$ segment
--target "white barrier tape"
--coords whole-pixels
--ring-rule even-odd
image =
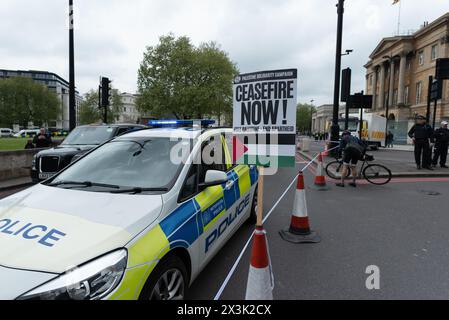
[[[307,170],[307,168],[313,164],[315,160],[319,157],[319,154],[317,155],[311,160],[309,162],[301,171],[303,172]]]
[[[219,290],[214,298],[215,301],[220,299],[220,298],[230,279],[234,273],[244,253],[251,242],[252,239],[254,235],[254,232],[253,232],[247,242],[244,247],[233,266],[228,274]]]
[[[253,232],[242,250],[233,266],[228,274],[219,290],[214,298],[214,300],[219,300],[223,292],[230,280],[235,271],[251,241],[253,237],[255,232]],[[268,220],[271,215],[288,192],[290,188],[294,185],[299,175],[297,175],[293,180],[291,184],[289,185],[281,196],[271,209],[267,214],[263,221],[263,225]]]
[[[317,158],[318,160],[318,158],[321,153],[319,153],[311,160],[310,161],[302,170],[303,173]],[[337,147],[332,148],[326,151],[328,151],[328,152],[336,149],[340,147],[339,146],[335,146]]]
[[[255,233],[254,230],[246,243],[238,257],[224,281],[214,298],[215,301],[220,299],[221,296],[234,273],[243,256],[251,241]],[[290,189],[294,186],[298,178],[299,174],[295,176],[295,177],[278,200],[267,214],[263,221],[263,225],[268,220],[276,208],[286,195]],[[303,168],[302,173],[319,157],[319,154],[314,158]],[[329,150],[328,151],[338,148],[336,147]],[[270,261],[271,264],[271,258]]]

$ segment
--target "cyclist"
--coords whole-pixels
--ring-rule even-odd
[[[349,167],[351,167],[352,175],[352,181],[349,185],[356,188],[357,169],[357,165],[358,161],[362,159],[367,149],[365,143],[358,138],[354,136],[352,136],[350,131],[344,131],[340,142],[339,151],[340,157],[343,152],[343,171],[341,177],[341,182],[336,184],[339,187],[345,187],[345,179],[348,174]]]

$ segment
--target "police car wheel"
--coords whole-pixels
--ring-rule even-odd
[[[248,220],[249,223],[254,224],[257,222],[257,206],[258,200],[257,202],[258,192],[258,186],[256,186],[254,194],[252,203],[250,216]]]
[[[184,300],[187,287],[188,280],[186,267],[180,258],[173,255],[161,261],[151,274],[144,288],[140,297],[140,300]]]

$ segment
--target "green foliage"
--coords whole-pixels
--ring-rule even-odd
[[[5,127],[11,127],[15,124],[19,124],[20,126],[27,127],[29,122],[33,122],[36,126],[40,126],[51,121],[56,120],[60,112],[60,103],[56,93],[52,92],[45,86],[36,82],[28,78],[19,77],[15,78],[0,79],[0,126]]]
[[[305,131],[310,131],[311,129],[312,119],[312,115],[315,111],[316,113],[316,109],[313,105],[307,104],[303,104],[299,103],[297,107],[297,129],[304,132]]]
[[[202,118],[209,116],[215,116],[219,117],[224,114],[232,114],[232,80],[238,74],[238,70],[227,54],[214,42],[204,43],[197,47],[193,45],[188,37],[175,38],[172,34],[161,37],[158,46],[148,46],[138,73],[138,88],[140,96],[137,100],[137,107],[140,112],[159,117],[165,117],[174,116],[179,119]]]
[[[90,90],[89,92],[84,95],[84,99],[80,106],[79,119],[80,125],[103,122],[104,109],[100,109],[98,106],[99,97],[98,92],[94,90]],[[120,115],[121,110],[123,110],[123,102],[117,89],[113,89],[111,93],[111,104],[108,109],[108,123],[115,123],[118,119]]]

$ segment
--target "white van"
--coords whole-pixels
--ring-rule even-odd
[[[12,137],[14,133],[12,129],[4,128],[0,128],[0,137]]]

